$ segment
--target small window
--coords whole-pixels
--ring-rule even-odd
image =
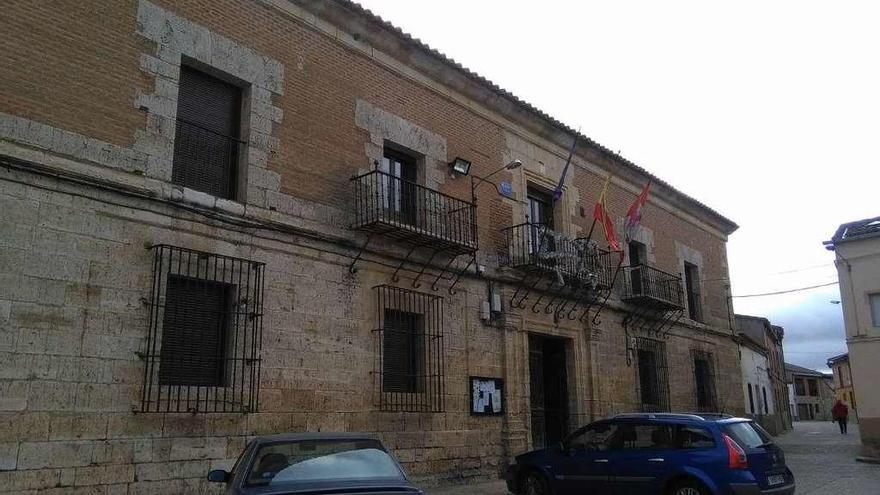
[[[651,339],[637,338],[636,343],[635,354],[638,390],[638,397],[641,403],[642,412],[660,412],[669,410],[668,371],[666,363],[665,343]]]
[[[805,396],[806,394],[805,388],[805,384],[803,379],[794,379],[795,385],[796,395],[799,396]]]
[[[669,425],[655,424],[636,424],[625,423],[618,425],[618,430],[612,442],[613,448],[626,450],[639,449],[668,449],[673,448],[673,427]]]
[[[764,412],[765,414],[769,414],[769,410],[767,396],[766,388],[763,386],[762,387],[763,402],[764,408]]]
[[[697,266],[691,263],[685,262],[684,267],[685,284],[687,296],[688,313],[691,320],[703,322],[702,311],[702,304],[700,290],[699,270]]]
[[[872,318],[872,322],[874,327],[880,328],[880,293],[869,294],[869,299],[871,310]]]
[[[141,412],[255,412],[258,405],[262,324],[262,295],[265,264],[252,261],[165,245],[154,245],[153,276],[149,306],[150,325],[145,348],[141,355],[146,365],[143,387]]]
[[[750,413],[754,415],[755,411],[753,393],[752,386],[749,382],[748,387],[748,393],[749,401]]]
[[[240,128],[241,94],[240,88],[197,70],[186,66],[181,66],[177,110],[177,119],[171,182],[226,199],[235,199],[238,173],[238,158],[242,142],[239,135]]]
[[[711,433],[707,430],[703,428],[683,425],[677,426],[674,445],[676,449],[684,449],[711,448],[715,446],[715,442]]]
[[[809,395],[812,396],[818,396],[818,383],[816,380],[810,379],[809,381],[808,379]]]
[[[422,315],[404,311],[385,309],[384,319],[383,356],[383,387],[386,392],[418,393],[424,389],[425,372],[424,359],[425,348]]]
[[[229,316],[232,312],[231,295],[234,287],[230,284],[202,279],[171,275],[167,279],[166,297],[160,353],[159,384],[164,385],[219,387],[225,386],[227,379],[226,367],[227,357]]]
[[[379,406],[380,410],[419,412],[442,412],[444,383],[443,376],[443,349],[442,297],[389,286],[376,286],[378,302],[378,357],[376,361],[379,391]]]
[[[707,411],[711,412],[717,410],[714,369],[711,353],[699,351],[693,351],[693,369],[696,391],[695,389],[696,406],[698,411]]]

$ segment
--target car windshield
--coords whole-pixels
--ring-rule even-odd
[[[304,440],[302,441],[279,442],[261,446],[256,453],[252,466],[247,477],[247,486],[258,486],[275,485],[287,483],[359,479],[404,479],[403,474],[396,463],[377,440]]]
[[[746,448],[752,449],[757,448],[772,442],[770,435],[764,431],[761,427],[754,423],[750,422],[739,422],[726,425],[724,428],[725,432],[729,435],[740,445]]]

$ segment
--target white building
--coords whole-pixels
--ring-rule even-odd
[[[745,334],[741,333],[740,349],[743,389],[745,407],[747,415],[756,419],[760,422],[765,418],[776,413],[773,397],[772,383],[770,377],[767,351],[764,346]]]

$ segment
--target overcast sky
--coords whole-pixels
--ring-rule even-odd
[[[714,2],[466,1],[358,0],[361,4],[436,49],[645,168],[740,224],[728,244],[733,293],[742,295],[790,289],[836,281],[833,257],[822,245],[842,222],[880,215],[877,198],[880,122],[879,4],[846,2]],[[734,299],[735,312],[766,316],[786,328],[786,361],[813,368],[826,368],[825,359],[846,350],[840,306],[829,303],[840,298],[836,286],[778,296]]]

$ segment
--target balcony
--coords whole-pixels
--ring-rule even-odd
[[[599,249],[583,238],[571,239],[540,224],[525,223],[501,229],[505,239],[506,255],[502,257],[500,265],[529,272],[539,272],[554,273],[568,283],[573,282],[577,284],[589,283],[600,289],[610,289],[614,282],[614,276],[617,269],[617,253]]]
[[[352,228],[390,237],[415,245],[424,245],[454,255],[473,253],[477,248],[475,207],[472,203],[452,197],[415,183],[378,170],[374,170],[351,179],[355,186],[355,218]]]
[[[681,310],[684,308],[682,282],[680,277],[647,265],[641,264],[624,268],[626,285],[622,297],[623,301],[648,309],[652,309],[661,312]]]

